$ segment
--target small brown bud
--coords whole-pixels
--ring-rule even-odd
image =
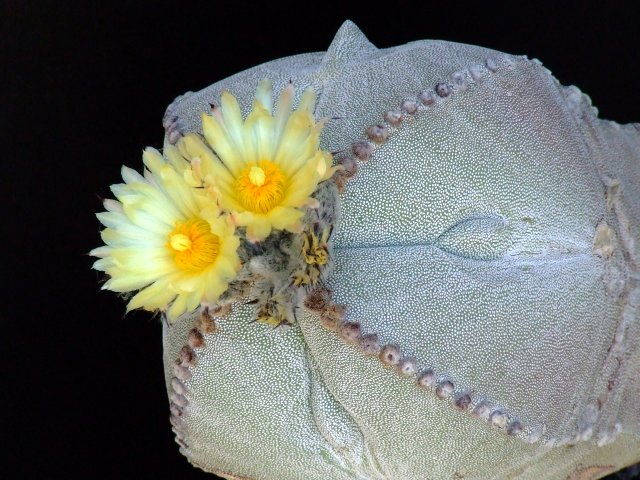
[[[378,355],[381,349],[379,341],[377,334],[367,334],[363,335],[360,341],[360,346],[364,354],[369,355]]]
[[[211,315],[208,310],[204,310],[201,314],[196,321],[195,326],[202,334],[211,334],[216,330],[216,326],[214,318]]]
[[[472,415],[478,418],[485,420],[489,420],[491,410],[489,406],[485,401],[481,401],[473,408]]]
[[[402,110],[410,114],[414,114],[418,109],[418,104],[414,99],[408,98],[410,99],[405,99],[402,103]]]
[[[190,367],[196,365],[196,358],[195,354],[191,348],[187,345],[182,347],[179,353],[179,360],[181,365],[186,367]]]
[[[494,72],[496,72],[497,68],[497,64],[495,60],[492,58],[490,57],[486,59],[485,64],[485,65],[489,71]]]
[[[192,377],[191,376],[191,372],[186,368],[178,363],[173,366],[173,372],[176,377],[181,380],[187,380]],[[177,361],[180,362],[180,360]]]
[[[469,67],[469,72],[473,80],[477,82],[482,79],[482,69],[481,71],[482,66],[478,65],[471,65],[473,66]]]
[[[398,372],[402,375],[408,377],[413,376],[416,372],[417,368],[416,359],[413,357],[405,357],[400,360],[397,366]]]
[[[352,144],[352,152],[356,157],[359,161],[365,161],[369,160],[372,154],[372,146],[368,142],[364,141],[359,141]]]
[[[339,324],[343,322],[346,316],[346,306],[333,303],[331,303],[322,311],[320,316],[321,324],[326,328],[330,330],[336,330]]]
[[[178,417],[182,416],[183,412],[182,408],[181,408],[177,405],[174,403],[170,403],[170,411],[172,416],[174,417]]]
[[[350,178],[356,174],[358,169],[358,165],[356,159],[350,156],[347,156],[340,160],[339,164],[343,166],[344,169],[342,171],[345,177],[346,178]]]
[[[433,387],[435,384],[436,379],[435,372],[431,369],[424,369],[418,376],[416,382],[418,386],[425,389]]]
[[[357,344],[361,337],[361,328],[359,323],[351,322],[344,322],[338,325],[338,333],[339,337],[343,339],[346,343],[353,344]]]
[[[345,189],[345,186],[348,179],[347,178],[344,171],[340,170],[337,170],[332,177],[332,179],[336,186],[340,194],[344,193]]]
[[[489,421],[494,425],[500,428],[503,428],[507,425],[508,419],[507,415],[502,411],[500,410],[496,410],[491,413],[489,417]]]
[[[384,115],[384,120],[390,124],[391,125],[395,127],[399,126],[402,121],[403,117],[402,113],[398,110],[390,110],[392,111],[387,111]]]
[[[231,302],[223,305],[217,305],[209,309],[209,314],[213,316],[214,317],[225,317],[231,312],[232,306]]]
[[[431,105],[435,102],[436,98],[434,92],[431,90],[424,90],[419,94],[419,98],[424,105],[427,106]]]
[[[182,134],[178,129],[173,129],[169,134],[168,139],[170,144],[175,145],[178,141],[183,135]]]
[[[188,401],[186,397],[182,395],[172,392],[169,397],[171,401],[172,402],[179,407],[183,408],[187,406],[188,405]]]
[[[175,439],[174,439],[177,444],[184,449],[188,449],[189,448],[188,446],[182,438],[175,437]]]
[[[171,379],[171,386],[174,392],[178,394],[183,395],[187,392],[187,390],[183,383],[178,379],[174,377],[174,378]]]
[[[436,93],[441,97],[447,97],[451,94],[451,90],[448,84],[447,83],[441,82],[436,85],[435,88]]]
[[[516,420],[512,420],[507,427],[507,432],[509,435],[516,436],[522,433],[523,429],[523,426],[520,421]]]
[[[451,396],[454,390],[454,384],[449,380],[444,380],[440,382],[436,388],[436,396],[441,399],[445,399]]]
[[[453,82],[454,84],[458,90],[465,90],[467,87],[467,81],[466,77],[463,72],[456,72],[453,76]]]
[[[308,293],[304,301],[304,306],[309,310],[315,312],[320,312],[325,309],[328,305],[330,301],[330,293],[328,289],[324,288],[317,288]]]
[[[454,401],[454,407],[460,410],[465,410],[470,406],[471,402],[471,398],[469,394],[467,393],[460,393],[455,396]]]
[[[394,366],[398,364],[402,356],[401,352],[398,346],[393,344],[388,344],[381,348],[379,356],[380,360],[385,364]]]
[[[188,341],[189,345],[193,348],[199,348],[203,347],[205,343],[204,338],[202,334],[197,328],[193,328],[188,335]]]
[[[378,144],[383,143],[387,139],[388,135],[388,129],[385,125],[376,124],[367,128],[366,132],[369,139]]]
[[[173,427],[177,430],[182,430],[185,428],[184,421],[180,416],[171,415],[170,418],[170,422]]]

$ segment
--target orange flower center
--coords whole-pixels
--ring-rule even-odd
[[[252,212],[264,214],[268,212],[281,203],[285,193],[285,179],[283,174],[278,166],[269,160],[262,160],[258,164],[246,167],[237,179],[235,185],[239,200],[243,207]]]
[[[211,232],[209,223],[201,219],[194,218],[183,222],[177,222],[174,231],[169,234],[167,246],[171,251],[174,257],[176,264],[180,269],[191,272],[201,271],[216,261],[219,252],[220,242],[220,238]]]

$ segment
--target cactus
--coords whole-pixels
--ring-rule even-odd
[[[255,323],[255,307],[242,302],[229,303],[217,310],[197,311],[164,326],[164,357],[173,428],[182,454],[198,467],[229,479],[441,479],[450,478],[595,479],[640,461],[640,275],[636,242],[640,241],[640,126],[600,120],[588,97],[573,86],[563,87],[540,62],[477,47],[440,41],[420,41],[389,49],[377,50],[351,22],[344,23],[327,52],[303,54],[266,63],[179,98],[167,109],[165,148],[189,132],[201,133],[200,115],[227,89],[235,94],[245,115],[260,79],[271,78],[276,92],[286,85],[313,86],[318,95],[315,118],[329,117],[320,142],[343,167],[320,193],[324,212],[313,235],[288,237],[267,251],[311,251],[324,241],[331,268],[306,270],[288,259],[285,269],[320,279],[321,288],[289,291],[278,305],[292,308],[282,315],[289,327]],[[278,259],[262,257],[247,264],[256,272],[270,272]]]

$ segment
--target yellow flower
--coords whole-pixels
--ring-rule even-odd
[[[247,226],[247,238],[252,241],[263,240],[274,229],[300,232],[304,206],[315,204],[311,196],[319,182],[331,178],[337,167],[332,167],[331,153],[319,149],[319,138],[324,122],[315,122],[313,112],[316,98],[312,88],[303,93],[298,109],[292,112],[294,90],[291,84],[287,85],[279,97],[274,116],[272,112],[272,88],[269,81],[263,80],[258,87],[252,110],[244,121],[236,98],[227,91],[222,93],[219,107],[214,107],[212,116],[203,114],[202,119],[204,137],[215,154],[194,135],[187,135],[179,141],[178,148],[183,157],[191,159],[192,171],[184,176],[196,183],[201,181],[207,191],[215,197],[223,209],[232,212],[237,225]],[[177,154],[174,148],[170,157],[175,159]]]
[[[221,216],[219,209],[208,196],[189,186],[175,168],[167,163],[159,152],[148,148],[142,156],[147,169],[144,176],[124,166],[121,174],[125,183],[111,186],[118,201],[106,200],[104,204],[107,211],[96,215],[106,228],[100,233],[106,245],[92,250],[89,254],[101,258],[94,263],[94,268],[105,272],[111,277],[102,288],[118,292],[140,291],[132,297],[127,306],[128,311],[137,308],[166,310],[170,321],[187,311],[191,311],[201,304],[213,304],[227,288],[229,283],[236,275],[240,262],[236,252],[240,239],[234,235],[234,227],[227,216]]]

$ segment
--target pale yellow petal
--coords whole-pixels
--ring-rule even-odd
[[[146,286],[152,281],[146,275],[140,274],[137,275],[132,274],[109,279],[101,288],[117,292],[127,292],[139,289]]]
[[[114,194],[120,201],[123,207],[135,205],[137,209],[142,207],[150,202],[160,208],[173,212],[179,212],[172,203],[171,198],[166,195],[161,181],[154,184],[144,183],[137,183],[128,185],[122,184],[111,185],[111,189]],[[172,168],[167,166],[166,168]]]
[[[121,175],[126,184],[137,183],[147,183],[144,177],[134,170],[125,166],[121,166]]]
[[[297,224],[298,224],[304,215],[304,212],[296,208],[279,206],[269,212],[268,217],[274,229],[284,230]]]
[[[272,82],[268,79],[262,79],[259,83],[257,88],[255,97],[262,105],[267,111],[270,116],[272,113]]]
[[[163,171],[164,174],[163,179],[166,190],[173,202],[179,208],[186,218],[190,218],[197,215],[199,210],[194,194],[194,189],[186,184],[181,176],[173,169],[167,166]]]
[[[271,233],[271,224],[266,216],[249,212],[241,212],[236,217],[238,225],[245,226],[247,227],[247,237],[249,241],[254,242],[265,239]]]
[[[243,153],[243,121],[241,111],[238,102],[234,95],[227,91],[222,91],[220,99],[220,109],[226,130],[231,140],[237,148]]]
[[[220,258],[216,261],[214,269],[218,277],[225,280],[232,279],[236,276],[237,273],[236,266],[232,260],[233,259],[226,258],[222,257],[224,258]]]
[[[92,249],[89,253],[89,255],[92,256],[103,258],[109,256],[112,250],[112,247],[106,246],[101,246],[103,247],[99,247]]]
[[[170,257],[169,249],[165,247],[158,247],[154,248],[122,248],[114,249],[111,256],[118,265],[122,269],[134,272],[144,272],[155,277],[160,277],[176,271],[176,266],[174,261]]]
[[[122,213],[123,209],[121,203],[115,200],[110,199],[106,199],[103,201],[103,205],[107,211],[112,212],[118,212]]]
[[[260,114],[259,109],[261,108],[256,100],[254,107],[248,116],[244,124],[244,132],[243,136],[244,144],[243,146],[244,150],[244,159],[245,164],[249,165],[258,163],[260,159],[258,153],[257,141],[254,130],[254,125]]]
[[[132,224],[121,227],[117,230],[106,228],[101,231],[101,237],[104,243],[112,247],[143,246],[141,247],[154,246],[160,246],[166,244],[166,235],[158,235],[140,228]]]
[[[127,306],[127,312],[137,308],[143,308],[146,310],[152,311],[156,309],[164,309],[175,298],[176,294],[167,287],[167,283],[164,281],[158,281],[142,290],[132,297]]]
[[[112,258],[108,257],[109,258],[101,258],[93,263],[92,268],[96,270],[105,272],[110,268],[114,266]]]
[[[197,290],[187,296],[186,307],[186,311],[193,311],[199,306],[202,301],[204,297],[205,285],[202,280]]]
[[[190,156],[187,158],[200,157],[202,162],[202,174],[204,178],[211,174],[217,181],[229,182],[233,182],[234,178],[230,172],[207,146],[194,134],[188,134],[179,141],[184,150]]]
[[[234,178],[238,177],[245,165],[244,159],[241,151],[234,145],[224,129],[215,118],[214,118],[203,113],[202,118],[203,133],[208,143],[231,173]]]
[[[116,212],[108,212],[101,212],[96,214],[97,219],[106,227],[116,228],[120,225],[123,225],[130,222],[128,218],[124,213]]]
[[[219,199],[220,204],[223,209],[232,212],[241,212],[245,210],[244,208],[235,196],[235,192],[232,187],[228,187],[220,184],[220,189],[223,195]]]
[[[143,152],[143,162],[150,172],[156,176],[160,176],[160,171],[167,163],[159,151],[151,147],[147,147]]]
[[[186,302],[187,298],[186,295],[178,295],[167,311],[167,316],[169,321],[172,322],[176,319],[181,315],[187,311],[186,306]]]
[[[216,302],[222,293],[227,290],[228,284],[223,281],[217,276],[215,270],[209,273],[207,278],[205,291],[204,294],[204,300],[210,304],[212,304]]]
[[[184,274],[174,280],[171,285],[177,292],[184,293],[190,293],[196,291],[203,280],[201,274]]]
[[[316,167],[317,166],[310,162],[298,171],[290,181],[286,194],[281,203],[285,206],[298,207],[302,206],[313,192],[316,189],[319,178]]]
[[[311,114],[313,114],[314,109],[316,100],[316,95],[314,90],[311,86],[304,91],[298,109],[300,111],[305,111]]]
[[[211,232],[215,234],[224,239],[228,237],[235,238],[233,225],[228,215],[217,215],[214,217],[207,215],[208,212],[203,212],[203,216],[209,223],[211,228]]]
[[[290,82],[282,91],[278,100],[276,108],[275,121],[274,141],[277,146],[278,145],[292,110],[294,91],[293,85]]]
[[[125,184],[114,184],[110,186],[110,189],[116,198],[122,203],[124,199],[130,199],[133,194],[129,189],[127,189]]]
[[[119,230],[121,229],[128,230],[128,226],[134,223],[128,215],[123,210],[123,213],[117,212],[101,212],[95,215],[104,226]],[[152,217],[152,221],[156,220],[158,222],[171,226],[175,223],[175,218],[168,212],[162,209],[157,208],[151,204],[140,204],[139,208],[135,210]],[[128,206],[126,211],[130,211],[132,207]]]
[[[127,216],[133,224],[147,231],[152,232],[158,235],[168,235],[173,228],[173,226],[167,224],[159,221],[157,218],[136,207],[136,205],[127,205],[125,208],[125,212]]]
[[[183,173],[189,167],[189,163],[187,159],[182,155],[177,147],[173,145],[169,145],[164,149],[163,153],[165,157],[169,162],[179,173]],[[183,137],[179,140],[182,141]]]
[[[292,159],[289,153],[293,150],[297,150],[298,146],[304,142],[311,132],[312,126],[309,120],[308,114],[296,111],[292,113],[288,120],[276,150],[275,162],[286,168],[287,166],[287,161],[298,160],[294,158]]]
[[[276,156],[286,176],[291,177],[296,174],[299,170],[307,165],[318,153],[319,139],[315,136],[311,135],[297,143],[291,143],[289,150],[279,149]]]
[[[320,181],[324,181],[330,179],[335,173],[337,171],[343,167],[339,166],[333,166],[333,158],[330,153],[325,151],[318,152],[322,157],[322,162],[324,163],[324,167],[325,173],[321,175]]]
[[[255,102],[254,107],[247,118],[244,127],[245,163],[256,163],[262,160],[273,158],[274,152],[274,141],[273,137],[274,119],[259,102]]]

